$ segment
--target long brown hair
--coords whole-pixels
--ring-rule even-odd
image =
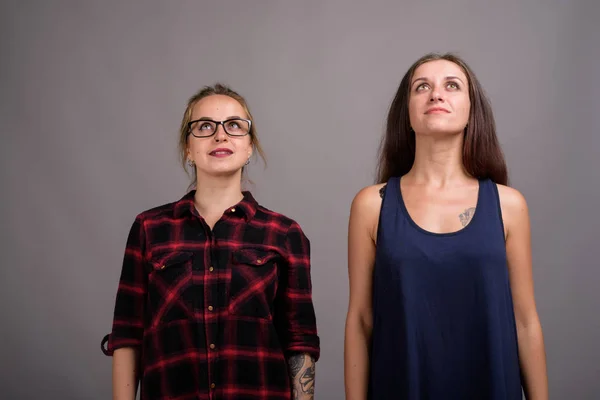
[[[422,57],[411,66],[404,76],[389,109],[385,134],[380,144],[377,171],[377,183],[384,183],[394,176],[402,176],[409,172],[414,162],[415,154],[415,133],[411,130],[408,107],[410,92],[410,83],[417,68],[427,62],[437,60],[446,60],[454,63],[461,67],[467,77],[469,85],[469,95],[471,103],[469,118],[465,133],[462,158],[465,171],[472,176],[479,179],[489,178],[497,184],[508,185],[508,177],[506,164],[503,153],[496,135],[496,126],[491,106],[476,76],[463,59],[451,53],[441,54],[431,53]]]
[[[189,99],[185,110],[182,119],[179,132],[179,141],[178,146],[180,162],[186,172],[191,176],[192,180],[188,188],[189,190],[195,186],[197,178],[195,167],[191,173],[186,169],[187,159],[188,139],[189,133],[188,128],[188,124],[191,120],[193,109],[197,102],[206,97],[213,95],[224,95],[230,97],[238,102],[242,106],[248,117],[252,122],[249,134],[251,142],[266,166],[266,157],[257,135],[256,126],[254,119],[250,111],[245,98],[225,84],[217,83],[212,86],[205,86]],[[244,166],[242,172],[246,169]]]

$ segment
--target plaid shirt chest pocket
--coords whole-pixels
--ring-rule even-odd
[[[148,278],[148,296],[147,300],[148,308],[147,318],[150,326],[156,326],[180,320],[193,319],[195,304],[193,293],[192,277],[193,271],[193,252],[169,252],[155,255],[150,260],[151,269]]]
[[[278,268],[285,259],[277,252],[272,250],[256,248],[243,248],[232,252],[231,279],[229,289],[229,304],[228,308],[230,315],[236,316],[272,319],[272,306],[278,287]]]

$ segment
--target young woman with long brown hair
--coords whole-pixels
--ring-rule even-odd
[[[526,201],[519,191],[507,186],[507,169],[497,138],[492,110],[475,75],[464,61],[453,55],[429,54],[415,62],[404,76],[389,110],[386,133],[382,143],[378,169],[378,184],[361,189],[352,202],[349,225],[348,251],[350,298],[346,324],[345,357],[346,398],[350,400],[425,399],[453,399],[520,400],[524,389],[527,399],[546,400],[548,396],[545,355],[542,331],[535,304],[531,260],[530,225]]]

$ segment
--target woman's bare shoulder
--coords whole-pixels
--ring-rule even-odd
[[[378,213],[381,206],[382,199],[386,188],[386,182],[381,184],[377,184],[364,187],[356,194],[352,202],[352,210],[363,213],[371,213],[375,212]]]
[[[525,198],[522,193],[518,190],[514,188],[500,184],[497,184],[500,201],[502,208],[512,212],[522,212],[522,210],[527,208],[527,203]]]
[[[506,228],[511,229],[509,228],[517,227],[528,222],[529,216],[528,204],[523,194],[518,190],[514,188],[499,184],[497,184],[500,204],[503,218]]]
[[[377,184],[364,187],[356,194],[352,202],[350,219],[351,218],[351,226],[360,226],[367,230],[370,237],[375,241],[378,227],[379,215],[386,184]]]

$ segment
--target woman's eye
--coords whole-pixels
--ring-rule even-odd
[[[200,131],[201,130],[208,130],[212,129],[212,128],[211,124],[207,123],[204,123],[199,126]]]
[[[423,83],[419,85],[418,85],[416,89],[418,91],[422,90],[429,85],[426,85],[428,84]]]
[[[448,82],[448,87],[452,89],[458,89],[459,87],[456,83],[452,82],[450,82],[449,84]]]

